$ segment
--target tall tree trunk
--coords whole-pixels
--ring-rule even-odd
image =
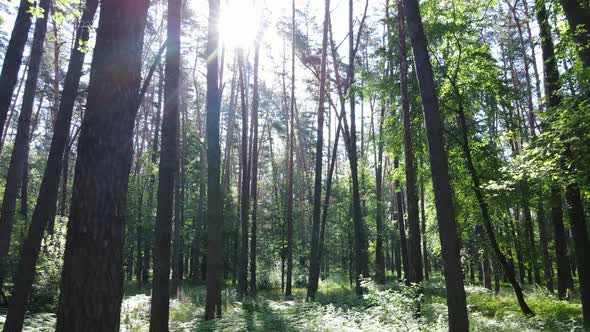
[[[385,106],[382,105],[379,122],[379,134],[378,138],[373,138],[378,140],[377,144],[376,167],[376,229],[377,233],[375,255],[375,281],[379,284],[385,284],[385,261],[383,249],[384,221],[383,223],[383,157],[384,149],[383,126],[385,119]]]
[[[295,0],[292,0],[292,18],[291,27],[292,31],[291,40],[291,93],[290,100],[289,123],[289,128],[287,137],[288,143],[288,168],[287,191],[287,260],[285,294],[286,298],[292,296],[292,284],[293,262],[294,241],[293,240],[293,196],[294,148],[295,140],[294,136],[295,92],[295,6]]]
[[[210,320],[216,316],[221,317],[221,289],[223,282],[223,195],[220,180],[220,145],[219,140],[220,114],[219,63],[217,52],[219,44],[219,34],[217,30],[219,19],[219,0],[209,0],[208,38],[206,54],[207,64],[207,92],[206,101],[207,109],[206,124],[207,156],[207,238],[207,288],[205,312],[205,319]]]
[[[490,216],[487,202],[486,202],[481,188],[480,179],[472,159],[472,156],[468,138],[466,118],[462,107],[462,97],[456,89],[457,94],[460,99],[458,109],[458,114],[457,118],[462,138],[461,146],[463,150],[465,163],[472,180],[473,185],[472,187],[480,208],[485,229],[496,258],[503,267],[516,295],[519,306],[522,312],[526,315],[534,316],[534,313],[526,303],[522,289],[516,278],[515,273],[498,244]]]
[[[567,207],[567,211],[570,219],[576,257],[579,272],[580,294],[582,305],[583,318],[585,326],[590,326],[590,262],[587,258],[590,253],[590,243],[588,239],[587,228],[585,222],[584,212],[579,187],[575,179],[569,179],[565,189],[565,198]],[[550,108],[554,109],[560,106],[561,98],[559,73],[555,57],[553,43],[544,0],[536,0],[537,20],[540,28],[541,44],[544,63],[545,75],[545,93],[548,98]],[[570,143],[564,143],[563,146],[565,152],[563,158],[569,161],[572,160],[572,155]],[[580,9],[580,16],[588,12],[588,8]],[[565,169],[566,160],[560,161],[561,167]],[[584,59],[584,55],[581,54],[587,68],[589,64]],[[571,5],[573,1],[570,0],[565,3]],[[579,21],[587,26],[588,22]],[[574,18],[570,16],[568,20]],[[590,32],[586,31],[586,36]]]
[[[438,101],[434,83],[433,74],[427,47],[427,42],[422,23],[419,7],[419,2],[415,0],[404,0],[405,12],[414,55],[414,59],[424,113],[429,150],[430,164],[433,181],[436,207],[444,266],[444,271],[447,294],[447,300],[450,331],[468,331],[468,323],[465,294],[459,253],[461,244],[457,229],[448,166],[447,154],[445,150],[442,121],[438,107]]]
[[[426,280],[429,280],[430,272],[430,263],[427,246],[426,225],[425,203],[424,180],[422,176],[420,179],[420,196],[421,194],[420,201],[421,219],[422,243],[422,251],[424,263],[424,276]]]
[[[5,331],[18,331],[22,329],[25,312],[25,306],[28,294],[30,294],[35,273],[35,268],[41,246],[43,235],[48,221],[55,219],[57,199],[62,162],[62,155],[66,147],[69,134],[72,113],[82,71],[85,54],[78,49],[80,43],[88,41],[89,37],[89,31],[88,27],[92,24],[99,0],[87,0],[76,35],[76,40],[71,52],[70,60],[64,83],[64,87],[58,112],[48,158],[28,233],[23,244],[18,268],[15,278],[14,288],[4,327]]]
[[[408,72],[404,17],[404,10],[402,0],[398,0],[399,37],[400,41],[400,63],[402,112],[404,132],[404,149],[407,197],[408,247],[408,281],[411,283],[418,283],[423,281],[422,261],[422,257],[420,245],[420,226],[418,206],[418,201],[416,185],[416,172],[414,160],[412,139],[410,106],[408,92]]]
[[[31,119],[37,87],[38,79],[43,53],[49,13],[50,0],[44,0],[40,2],[40,6],[44,11],[44,15],[38,19],[35,28],[29,63],[29,69],[26,81],[16,135],[6,178],[2,206],[0,213],[0,260],[3,260],[8,254],[11,237],[15,219],[16,203],[18,192],[19,183],[22,179],[26,156],[30,139],[31,127]],[[0,115],[3,113],[0,108]],[[3,266],[5,262],[0,262]],[[3,124],[4,123],[0,123],[0,128]]]
[[[319,84],[319,104],[317,116],[316,150],[315,163],[315,174],[313,204],[311,242],[309,280],[307,295],[308,299],[315,300],[315,296],[318,289],[318,285],[321,259],[319,255],[320,237],[321,227],[320,223],[322,183],[323,144],[324,119],[326,95],[326,77],[327,55],[328,31],[328,25],[330,5],[330,0],[325,0],[322,45]]]
[[[4,58],[2,69],[0,73],[0,137],[4,137],[3,133],[8,112],[12,99],[15,86],[17,82],[19,72],[23,58],[23,54],[27,41],[32,20],[32,15],[30,9],[32,5],[29,0],[21,0],[7,49]],[[48,7],[45,12],[48,13]]]
[[[241,231],[241,246],[238,276],[238,286],[237,290],[239,295],[245,295],[247,291],[248,249],[248,244],[249,240],[248,233],[249,211],[250,201],[250,171],[248,159],[248,145],[249,141],[248,134],[248,109],[246,99],[246,94],[245,90],[247,82],[245,75],[245,70],[244,55],[241,49],[238,56],[239,58],[239,80],[241,100],[242,116],[241,162],[243,173],[241,185],[241,205],[240,209]]]
[[[154,188],[156,181],[155,172],[151,172],[148,185],[148,197],[147,201],[148,215],[147,224],[145,232],[143,262],[143,268],[142,283],[149,283],[150,260],[152,259],[153,232],[151,230],[155,224],[155,219],[153,214],[154,206]],[[163,68],[160,64],[159,69],[159,83],[155,117],[153,124],[154,131],[151,152],[151,161],[152,167],[156,167],[158,160],[159,134],[161,119],[162,102],[164,91],[164,77]]]
[[[256,294],[256,271],[257,225],[258,185],[258,159],[259,155],[258,138],[258,126],[259,98],[259,81],[258,77],[259,63],[259,53],[260,41],[257,36],[256,41],[254,57],[253,92],[251,116],[252,140],[251,180],[251,196],[252,206],[251,217],[252,223],[250,249],[250,289],[252,294]]]
[[[368,262],[368,245],[366,225],[364,224],[362,210],[359,184],[358,173],[358,161],[356,141],[356,120],[355,109],[356,103],[354,87],[355,62],[356,50],[354,39],[353,22],[353,0],[349,0],[348,35],[349,46],[348,85],[349,89],[348,94],[350,105],[350,124],[349,157],[352,186],[352,211],[354,227],[355,269],[356,282],[355,289],[357,294],[362,294],[361,279],[369,277]],[[363,24],[361,24],[358,33],[360,37],[362,30]]]
[[[395,192],[397,211],[397,216],[400,240],[401,258],[401,262],[403,265],[404,279],[407,286],[411,284],[409,277],[410,264],[408,260],[408,250],[406,230],[405,219],[405,215],[403,205],[403,198],[400,181],[396,179],[395,182]],[[399,169],[399,164],[398,157],[395,157],[394,162],[394,169]]]
[[[157,210],[154,234],[154,247],[153,251],[154,269],[151,299],[150,322],[150,332],[168,331],[170,287],[170,264],[171,250],[170,246],[172,226],[174,214],[174,200],[175,186],[178,181],[179,151],[178,145],[179,137],[179,111],[180,65],[181,4],[181,0],[168,0],[167,29],[167,39],[164,92],[164,108],[162,118],[160,158],[158,177]]]
[[[133,127],[137,111],[136,103],[139,91],[144,32],[148,6],[148,2],[144,0],[102,0],[100,10],[100,19],[91,68],[86,111],[80,134],[71,208],[67,234],[56,331],[118,331],[120,327],[120,312],[123,293],[123,232],[126,218],[128,183],[131,164]]]

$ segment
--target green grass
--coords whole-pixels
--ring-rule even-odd
[[[278,290],[261,291],[256,298],[238,299],[234,289],[223,290],[223,317],[212,321],[203,322],[205,290],[203,286],[185,285],[177,298],[171,301],[170,312],[170,331],[388,331],[446,331],[446,305],[444,285],[439,277],[424,284],[420,301],[421,315],[415,316],[415,293],[399,285],[387,289],[370,286],[369,296],[362,298],[357,297],[347,283],[329,281],[320,283],[319,293],[315,302],[305,301],[305,289],[295,287],[293,297],[287,300]],[[581,304],[574,302],[561,301],[539,288],[525,288],[526,300],[537,315],[533,317],[527,317],[521,314],[513,294],[507,285],[503,285],[502,291],[497,295],[480,286],[466,286],[471,331],[509,331],[581,331]],[[128,285],[122,307],[121,331],[147,331],[149,326],[149,290],[141,290],[133,285]],[[25,331],[51,331],[56,317],[52,314],[38,313],[27,316]],[[0,312],[0,322],[4,320],[5,312]]]

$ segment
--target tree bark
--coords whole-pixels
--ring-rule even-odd
[[[542,201],[539,201],[537,208],[537,220],[539,231],[539,240],[541,247],[541,251],[543,259],[544,275],[546,286],[549,292],[553,293],[554,289],[553,284],[553,271],[551,259],[548,248],[549,243],[549,239],[547,235],[547,230],[545,213]]]
[[[257,222],[258,192],[258,160],[259,156],[258,137],[258,130],[259,94],[259,80],[258,76],[259,64],[259,53],[260,41],[257,36],[254,56],[253,93],[251,114],[252,142],[251,177],[251,198],[252,204],[251,219],[252,223],[251,227],[250,258],[250,290],[252,294],[256,294],[256,276]]]
[[[573,36],[574,40],[578,44],[576,48],[578,51],[579,56],[585,68],[590,68],[590,62],[590,42],[590,7],[587,0],[560,0],[561,4],[570,27],[570,30]]]
[[[3,133],[8,112],[12,99],[15,86],[17,82],[19,72],[23,58],[23,54],[28,38],[30,27],[32,23],[32,15],[30,11],[31,3],[27,0],[21,0],[15,22],[4,58],[2,69],[0,73],[0,137],[4,137]],[[46,13],[49,13],[47,8]]]
[[[35,267],[40,251],[42,239],[48,221],[55,219],[57,199],[62,162],[62,155],[66,147],[71,123],[71,118],[82,70],[85,54],[78,49],[80,42],[86,42],[89,38],[89,31],[88,27],[92,24],[99,0],[87,0],[76,35],[76,40],[72,50],[58,112],[48,158],[28,233],[22,247],[18,269],[16,274],[13,293],[4,327],[4,331],[18,331],[22,329],[25,312],[26,299],[31,290],[35,271]]]
[[[427,42],[422,23],[419,7],[419,2],[415,0],[404,0],[406,17],[414,55],[414,59],[424,113],[429,150],[430,164],[433,181],[436,207],[444,266],[444,271],[447,294],[447,301],[449,321],[449,331],[468,331],[468,322],[465,296],[459,252],[461,247],[461,242],[458,235],[449,174],[447,155],[444,144],[443,123],[439,113],[437,96],[434,83],[433,74],[427,47]]]
[[[43,16],[38,19],[35,27],[30,59],[29,60],[29,69],[25,85],[15,140],[7,173],[2,205],[0,213],[0,261],[4,259],[8,254],[11,237],[15,219],[16,203],[18,192],[19,183],[22,179],[26,156],[30,139],[31,127],[31,119],[37,87],[38,79],[43,53],[49,13],[50,0],[44,0],[38,4],[45,11]],[[0,116],[3,112],[0,107]],[[4,125],[0,122],[0,127]],[[2,261],[0,264],[5,265]]]
[[[219,140],[220,114],[219,63],[217,52],[219,44],[219,32],[217,31],[220,5],[219,0],[209,0],[208,38],[206,54],[207,64],[207,90],[206,101],[207,109],[206,124],[207,156],[207,257],[207,292],[206,296],[205,319],[210,320],[216,316],[221,318],[221,288],[223,284],[223,195],[220,180],[220,145]]]
[[[247,84],[245,73],[244,55],[242,50],[239,50],[239,80],[241,100],[242,116],[241,162],[243,173],[241,185],[241,205],[240,209],[241,231],[241,245],[239,266],[238,275],[238,294],[242,296],[246,294],[247,290],[248,277],[247,273],[248,267],[248,244],[249,240],[248,233],[249,211],[250,203],[250,171],[248,159],[248,109],[246,99],[245,85]]]
[[[163,331],[168,331],[170,287],[170,264],[171,250],[170,246],[174,208],[175,185],[178,180],[179,151],[178,147],[179,123],[179,112],[180,46],[181,18],[181,0],[168,0],[166,61],[165,66],[164,99],[164,108],[162,118],[160,158],[158,177],[157,211],[154,235],[154,247],[153,251],[154,267],[153,282],[151,298],[150,323],[150,332]]]
[[[322,183],[323,142],[324,119],[326,95],[326,78],[327,56],[328,32],[328,25],[330,5],[330,0],[325,0],[322,44],[320,70],[319,85],[319,104],[317,116],[316,150],[315,161],[315,173],[312,220],[311,242],[310,261],[309,280],[307,294],[308,299],[315,300],[316,293],[318,289],[319,274],[321,261],[319,255],[320,237],[321,227],[320,223]]]
[[[411,283],[418,283],[423,281],[422,261],[422,257],[420,245],[420,231],[417,190],[416,189],[416,173],[412,140],[411,119],[408,91],[408,72],[404,17],[404,10],[402,0],[398,0],[399,33],[400,43],[400,63],[402,110],[404,133],[404,146],[407,204],[408,239],[407,243],[408,249],[408,281]]]
[[[120,327],[120,311],[123,292],[123,235],[126,216],[129,173],[131,167],[133,126],[137,111],[135,106],[139,91],[144,31],[146,21],[148,2],[144,0],[102,0],[100,10],[100,19],[91,68],[86,112],[80,134],[71,208],[67,235],[56,331],[118,331]]]

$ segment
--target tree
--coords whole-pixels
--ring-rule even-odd
[[[256,294],[256,265],[257,243],[257,225],[258,191],[258,161],[259,157],[258,134],[258,116],[260,99],[259,90],[259,79],[258,75],[259,67],[259,63],[260,33],[255,42],[254,58],[253,89],[253,93],[251,115],[252,141],[251,148],[251,180],[250,193],[252,204],[251,218],[252,222],[251,232],[250,253],[250,289],[252,294]]]
[[[180,0],[168,0],[167,31],[167,40],[164,91],[164,109],[162,117],[161,141],[157,203],[157,212],[154,236],[155,240],[153,253],[154,261],[154,268],[150,323],[150,332],[168,331],[170,286],[170,257],[171,253],[170,246],[173,214],[174,215],[175,184],[178,180],[179,152],[178,142],[179,128],[180,48],[181,12],[182,5]]]
[[[584,211],[579,186],[575,178],[567,180],[565,188],[565,198],[568,215],[570,219],[576,257],[576,261],[579,272],[580,294],[582,305],[583,318],[585,326],[590,326],[590,263],[587,258],[590,253],[590,245],[585,222]],[[559,73],[549,24],[549,20],[544,0],[536,0],[536,13],[537,19],[540,29],[542,56],[544,61],[544,87],[547,98],[550,111],[557,111],[560,106],[562,100]],[[570,161],[573,160],[570,143],[566,142],[560,144],[564,155],[560,157],[560,165],[567,174],[567,166],[564,165],[566,160]]]
[[[81,51],[80,44],[87,42],[89,38],[89,28],[92,24],[98,4],[98,0],[87,0],[76,34],[76,40],[71,52],[70,59],[57,115],[49,153],[43,178],[33,213],[28,235],[23,244],[13,292],[4,328],[5,331],[18,331],[22,329],[25,312],[25,306],[27,297],[31,290],[35,273],[35,268],[39,255],[42,240],[48,221],[55,219],[60,176],[62,165],[62,156],[66,147],[70,129],[72,114],[81,76],[85,53]]]
[[[590,49],[588,46],[590,43],[590,7],[587,1],[583,0],[559,0],[562,6],[570,28],[573,37],[577,44],[577,50],[580,58],[585,68],[590,68]]]
[[[307,291],[307,298],[314,300],[318,287],[320,264],[319,256],[320,236],[320,230],[322,179],[323,144],[324,119],[326,95],[326,78],[327,56],[328,30],[328,25],[330,5],[330,0],[325,0],[323,31],[321,56],[319,86],[319,104],[317,116],[316,150],[314,191],[312,221],[312,230],[310,258],[309,284]]]
[[[427,42],[422,23],[418,0],[403,0],[412,47],[417,78],[418,80],[424,113],[429,151],[430,165],[433,181],[436,209],[443,256],[445,282],[447,291],[447,299],[449,322],[449,331],[468,331],[468,323],[465,294],[462,277],[461,264],[459,254],[461,243],[457,231],[455,216],[455,211],[452,199],[453,195],[450,183],[447,155],[444,145],[443,126],[439,111],[432,70],[427,46]]]
[[[246,100],[245,86],[247,83],[245,77],[245,68],[243,50],[239,50],[239,80],[241,100],[242,116],[241,157],[241,162],[243,173],[241,185],[241,205],[240,209],[241,231],[241,245],[239,266],[238,275],[238,294],[245,295],[247,290],[248,249],[248,230],[250,198],[250,174],[248,144],[248,108]]]
[[[120,326],[120,311],[123,292],[123,231],[126,217],[128,181],[132,154],[132,138],[140,80],[142,50],[148,3],[144,0],[103,0],[101,4],[99,21],[88,90],[87,106],[80,133],[71,207],[66,244],[56,331],[118,331]]]
[[[205,319],[210,320],[216,316],[221,317],[221,289],[223,282],[223,239],[222,235],[223,229],[223,197],[220,179],[220,155],[219,132],[220,107],[219,76],[219,61],[217,51],[219,44],[219,33],[217,29],[219,20],[219,0],[209,0],[208,37],[206,54],[207,64],[207,88],[206,103],[207,111],[206,124],[207,156],[207,233],[207,274]]]
[[[295,0],[292,0],[292,19],[291,24],[292,36],[291,40],[292,44],[291,53],[292,57],[291,64],[291,90],[289,114],[289,126],[287,138],[288,143],[288,168],[287,191],[287,253],[286,251],[287,259],[285,294],[286,298],[292,296],[293,253],[294,249],[293,236],[293,180],[295,133],[294,129],[295,107],[295,22]]]
[[[24,49],[27,42],[30,28],[32,21],[32,14],[30,10],[31,4],[29,0],[21,0],[9,43],[5,53],[3,65],[0,74],[0,137],[4,137],[3,132],[14,89],[17,82],[18,74],[22,62]],[[46,14],[49,11],[45,10]]]
[[[15,139],[14,147],[11,156],[9,168],[7,173],[2,204],[2,208],[0,212],[0,260],[2,260],[8,255],[8,251],[15,219],[16,202],[20,181],[22,181],[22,177],[26,159],[28,159],[27,155],[31,131],[31,118],[33,110],[43,52],[49,14],[50,0],[45,0],[39,3],[44,13],[36,22],[30,59],[29,60],[29,68],[23,95],[23,101],[18,121],[17,133]]]
[[[423,280],[422,261],[422,257],[420,245],[420,224],[418,206],[418,198],[416,184],[416,173],[413,152],[410,108],[408,90],[408,72],[404,16],[404,8],[401,0],[398,0],[398,7],[399,30],[400,48],[400,73],[401,77],[400,84],[402,104],[402,114],[404,131],[404,150],[406,181],[408,237],[408,261],[409,265],[407,271],[408,273],[407,278],[410,283],[418,283]]]

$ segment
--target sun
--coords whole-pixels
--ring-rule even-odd
[[[222,2],[220,26],[221,39],[226,47],[231,49],[248,48],[254,43],[256,37],[260,15],[260,1],[246,0],[228,0]]]

